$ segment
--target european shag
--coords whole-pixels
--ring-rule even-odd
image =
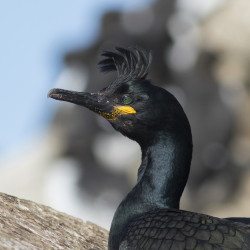
[[[83,106],[106,118],[115,129],[139,144],[142,152],[142,161],[138,171],[137,183],[123,200],[117,209],[113,218],[109,236],[109,250],[122,250],[155,249],[159,250],[176,249],[250,249],[250,230],[249,219],[243,218],[222,219],[202,214],[179,210],[180,198],[188,178],[192,155],[192,137],[189,122],[181,106],[174,96],[164,89],[154,85],[147,78],[151,61],[151,54],[139,48],[117,48],[113,51],[106,51],[101,54],[106,58],[98,62],[102,72],[117,71],[117,78],[105,88],[96,93],[77,92],[59,89],[53,89],[47,94],[51,98],[76,104]]]

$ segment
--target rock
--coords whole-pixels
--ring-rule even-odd
[[[86,222],[86,223],[79,219],[53,209],[47,206],[30,201],[17,198],[6,194],[0,193],[0,200],[1,204],[0,209],[0,249],[74,249],[103,250],[107,248],[108,231],[90,222]]]

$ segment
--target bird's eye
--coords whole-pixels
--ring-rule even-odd
[[[132,104],[133,99],[129,96],[128,95],[124,95],[122,98],[122,103],[126,105],[130,104],[131,102]]]

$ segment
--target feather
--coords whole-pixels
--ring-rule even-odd
[[[102,60],[98,63],[100,68],[101,72],[117,71],[118,78],[122,78],[124,80],[128,80],[145,79],[148,74],[150,65],[152,60],[151,52],[147,52],[144,50],[137,47],[125,49],[117,46],[115,51],[104,51],[101,55],[106,58]]]

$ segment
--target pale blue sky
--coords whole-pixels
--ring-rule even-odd
[[[51,105],[46,97],[48,89],[52,87],[56,77],[62,68],[62,58],[66,51],[86,46],[90,44],[95,38],[98,32],[100,18],[103,12],[112,9],[118,9],[135,2],[134,0],[81,0],[67,1],[63,0],[43,1],[24,0],[24,1],[9,0],[0,2],[0,79],[1,93],[0,112],[1,116],[0,137],[0,154],[5,153],[15,146],[20,144],[31,135],[43,128],[51,115]],[[140,0],[135,3],[142,4],[151,0]]]

